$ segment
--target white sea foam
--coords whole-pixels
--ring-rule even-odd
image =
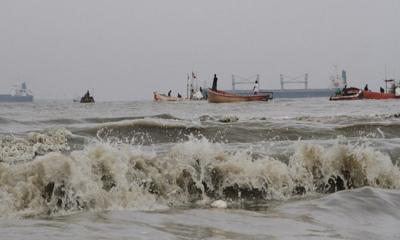
[[[68,139],[72,138],[72,133],[64,128],[60,128],[56,129],[51,129],[44,132],[33,132],[29,133],[26,137],[18,137],[11,135],[9,135],[3,138],[0,138],[0,160],[6,162],[10,162],[24,160],[29,160],[35,157],[35,155],[40,155],[44,154],[48,152],[57,151],[65,151],[69,150]]]

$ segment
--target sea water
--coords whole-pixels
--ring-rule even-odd
[[[144,101],[138,102],[100,102],[93,104],[82,104],[65,101],[37,101],[33,103],[0,103],[0,239],[400,239],[400,233],[400,109],[398,100],[331,102],[324,98],[305,99],[279,99],[268,102],[213,104],[201,101],[161,102]]]

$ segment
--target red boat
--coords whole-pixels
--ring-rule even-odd
[[[367,91],[363,90],[353,87],[344,89],[339,93],[338,93],[334,96],[330,97],[330,100],[348,100],[369,99],[373,99],[378,100],[391,99],[400,98],[400,92],[397,95],[393,93],[389,92],[384,93],[380,92],[375,92],[368,90]],[[396,91],[399,91],[399,90],[396,89]]]
[[[365,99],[378,99],[376,100],[383,99],[389,99],[398,98],[400,97],[395,97],[397,96],[393,93],[384,93],[368,91],[363,91],[362,94],[362,98]]]

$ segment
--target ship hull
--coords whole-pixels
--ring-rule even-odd
[[[259,92],[272,92],[274,98],[312,98],[325,97],[329,97],[335,94],[336,89],[282,89],[268,89],[266,90],[262,90]],[[228,90],[227,92],[233,93],[241,95],[250,95],[252,94],[252,90]]]
[[[270,95],[266,94],[267,95],[245,95],[247,96],[233,94],[223,91],[216,90],[216,91],[209,89],[208,90],[208,102],[213,103],[225,103],[234,102],[255,101],[266,101],[270,99]]]
[[[33,96],[21,96],[5,95],[0,95],[0,102],[33,102]]]
[[[373,99],[377,100],[384,99],[391,99],[398,98],[400,97],[396,97],[396,95],[392,93],[384,93],[368,91],[363,91],[363,98],[366,99]]]
[[[161,94],[157,92],[153,92],[153,97],[155,101],[175,101],[182,100],[182,98],[180,98],[172,96],[168,96]]]

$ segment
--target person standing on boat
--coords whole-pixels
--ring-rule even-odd
[[[384,93],[385,91],[386,90],[382,87],[380,87],[380,93]]]
[[[172,90],[169,90],[168,95],[169,98],[171,95]]]
[[[214,76],[212,87],[212,90],[215,91],[217,90],[217,81],[218,79],[215,73]]]
[[[368,84],[366,84],[364,88],[364,91],[369,91],[368,86]]]
[[[253,90],[254,95],[258,95],[259,91],[259,85],[257,80],[256,80],[254,85]]]

